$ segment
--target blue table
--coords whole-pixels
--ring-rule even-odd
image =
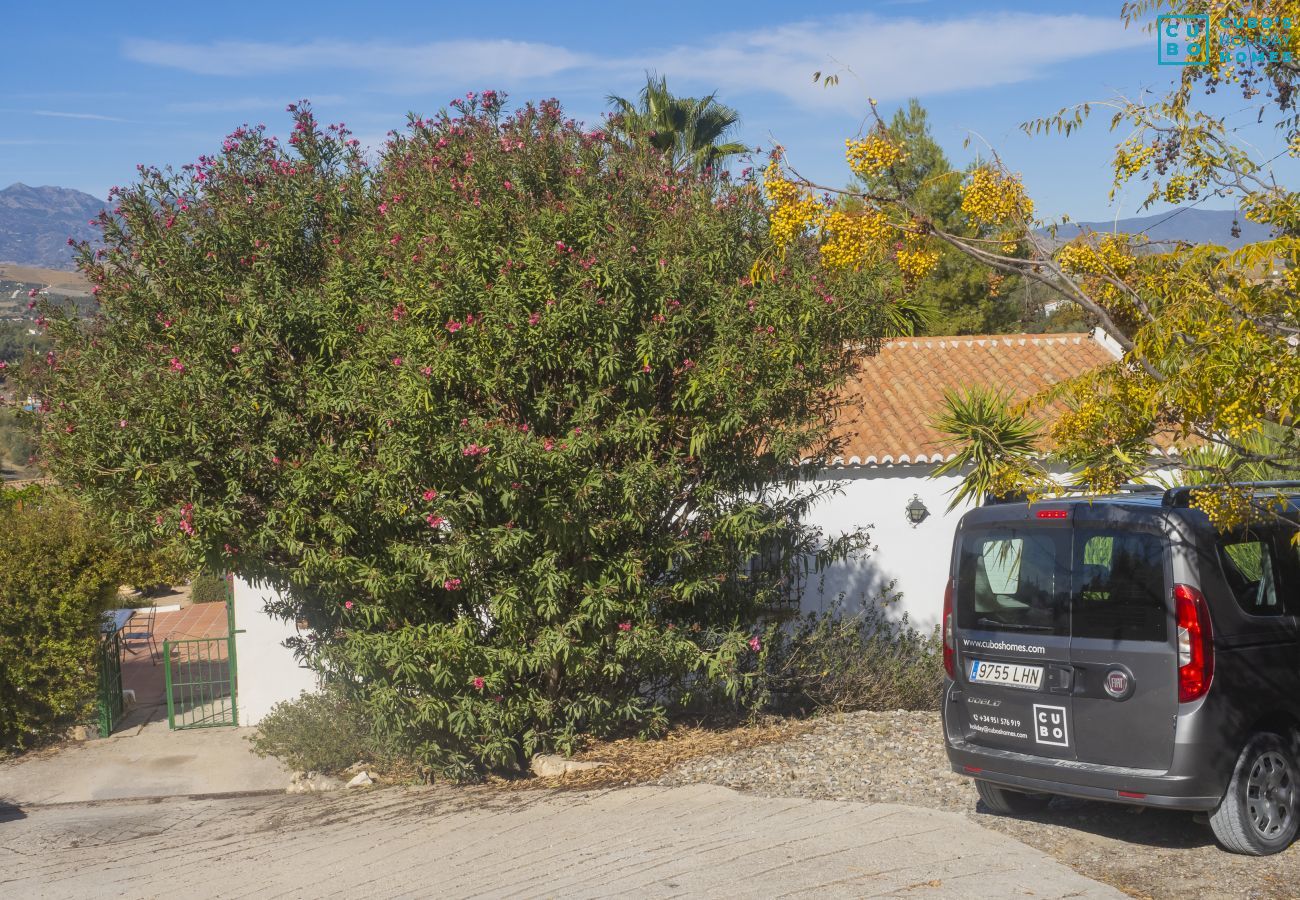
[[[111,635],[121,630],[136,612],[132,609],[115,609],[105,611],[102,615],[101,626],[102,632],[106,635]]]

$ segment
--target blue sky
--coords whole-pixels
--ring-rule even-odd
[[[1132,198],[1109,206],[1106,166],[1114,140],[1101,119],[1077,138],[1025,138],[1018,124],[1072,103],[1167,87],[1176,70],[1157,65],[1153,35],[1121,26],[1118,1],[1069,3],[902,0],[851,3],[825,0],[802,14],[790,2],[501,2],[480,0],[476,3],[315,3],[298,7],[264,2],[75,4],[17,3],[6,10],[6,49],[0,75],[0,187],[16,181],[76,187],[102,197],[111,185],[130,182],[136,163],[180,165],[219,148],[221,136],[246,122],[286,128],[285,103],[309,97],[324,122],[345,121],[362,140],[374,146],[411,111],[430,114],[467,90],[503,89],[516,99],[556,96],[577,119],[597,120],[610,93],[634,96],[649,68],[667,76],[675,93],[715,91],[743,114],[740,139],[765,149],[778,141],[801,172],[829,184],[844,184],[843,139],[859,131],[869,95],[887,112],[914,95],[928,107],[935,135],[958,164],[986,142],[1023,174],[1042,215],[1098,220],[1137,212]],[[1271,157],[1272,132],[1256,128],[1240,99],[1223,107]],[[811,83],[813,71],[842,72],[841,84],[828,90]]]

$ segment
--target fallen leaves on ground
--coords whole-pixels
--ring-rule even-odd
[[[632,737],[596,743],[571,758],[579,761],[604,763],[600,768],[570,773],[555,778],[491,779],[489,783],[500,789],[587,789],[627,785],[652,781],[682,762],[696,758],[729,753],[791,739],[812,730],[813,721],[774,718],[765,721],[724,728],[682,724],[674,725],[663,737],[646,739]]]

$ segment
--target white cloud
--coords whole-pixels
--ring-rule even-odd
[[[548,76],[584,63],[584,57],[562,47],[535,42],[504,40],[457,40],[410,44],[370,41],[320,40],[295,44],[230,41],[201,44],[132,39],[125,42],[122,50],[129,59],[205,75],[232,76],[261,76],[322,69],[369,72],[397,80],[395,87],[414,87],[443,79],[470,80]]]
[[[665,74],[727,89],[728,93],[758,90],[779,94],[806,105],[862,109],[866,96],[886,100],[1008,85],[1034,78],[1057,63],[1092,56],[1151,42],[1150,34],[1124,28],[1118,18],[1069,15],[1000,13],[952,19],[887,18],[871,15],[846,16],[721,35],[704,44],[684,45],[646,59],[646,65]],[[811,81],[815,71],[841,74],[840,85],[828,89]]]
[[[1000,13],[954,17],[923,16],[909,10],[905,15],[854,14],[801,21],[764,28],[702,36],[690,42],[629,57],[611,57],[545,43],[505,40],[452,40],[408,44],[378,41],[319,40],[303,43],[244,42],[182,43],[133,38],[122,46],[126,56],[139,62],[213,76],[260,76],[322,70],[361,72],[376,76],[368,88],[395,93],[416,92],[450,84],[524,88],[529,80],[545,79],[553,85],[597,89],[639,80],[646,68],[667,75],[676,90],[721,89],[727,94],[774,93],[809,108],[862,109],[867,96],[887,100],[1009,85],[1037,77],[1056,64],[1149,43],[1151,36],[1139,29],[1125,29],[1117,16]],[[840,85],[827,90],[811,81],[813,72],[840,73]]]
[[[123,118],[93,113],[70,112],[47,110],[32,110],[31,114],[37,116],[44,117],[113,122],[129,122]]]

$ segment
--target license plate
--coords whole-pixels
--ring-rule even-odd
[[[993,684],[1033,690],[1037,690],[1042,686],[1044,668],[1040,666],[1034,666],[974,660],[970,664],[969,681],[973,683]]]

